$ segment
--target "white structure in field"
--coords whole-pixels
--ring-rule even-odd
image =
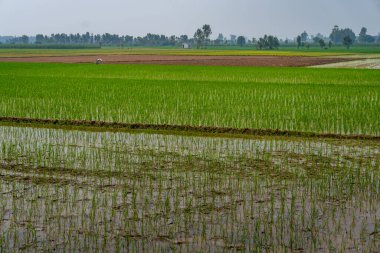
[[[188,43],[183,43],[182,46],[183,49],[190,49],[191,47],[192,46]]]

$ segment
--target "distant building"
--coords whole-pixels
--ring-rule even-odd
[[[188,43],[183,43],[182,46],[183,49],[190,49],[191,47],[192,46]]]

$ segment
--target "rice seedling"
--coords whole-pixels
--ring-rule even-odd
[[[380,205],[380,144],[374,141],[265,137],[249,139],[213,138],[137,133],[92,132],[1,126],[0,132],[0,251],[20,250],[29,251],[117,251],[166,252],[170,251],[193,252],[267,251],[272,252],[303,251],[373,252],[379,249]]]
[[[331,134],[380,136],[380,72],[375,70],[354,70],[344,69],[340,70],[293,68],[250,68],[178,66],[95,65],[0,63],[0,115],[12,117],[98,121],[168,125],[224,127],[260,129],[272,129]]]

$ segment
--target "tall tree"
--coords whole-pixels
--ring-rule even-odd
[[[297,43],[297,48],[300,48],[302,43],[302,39],[300,35],[296,37],[298,38],[296,39]]]
[[[232,44],[236,44],[237,42],[237,38],[236,40],[237,36],[235,35],[230,35],[230,40]]]
[[[187,43],[188,41],[188,36],[186,35],[181,35],[180,38],[180,42],[183,43]]]
[[[355,33],[349,28],[341,29],[337,26],[334,26],[334,27],[330,35],[330,40],[336,44],[339,44],[343,43],[344,45],[344,39],[347,35],[352,40],[352,44],[355,41],[356,37]]]
[[[324,40],[321,38],[320,38],[318,42],[321,48],[325,48],[326,44]]]
[[[339,26],[335,25],[330,35],[330,40],[335,43],[339,43],[340,41],[339,31],[340,32]]]
[[[360,32],[359,35],[359,42],[364,43],[368,42],[367,41],[367,28],[363,27],[362,27]]]
[[[223,44],[224,39],[224,35],[221,33],[220,32],[216,40],[215,39],[215,43],[219,45],[222,44]]]
[[[264,35],[264,37],[260,38],[259,39],[257,43],[257,48],[260,49],[276,49],[280,46],[278,38],[274,36],[270,35]]]
[[[367,32],[367,28],[363,27],[361,30],[360,34],[359,35],[359,42],[364,43],[374,43],[376,41],[376,37],[374,36],[368,35]]]
[[[343,39],[343,43],[347,48],[348,50],[350,47],[353,43],[353,42],[352,38],[348,35],[346,35]]]
[[[305,31],[301,34],[301,38],[302,42],[307,42],[309,36],[307,32]]]
[[[242,47],[246,44],[246,40],[244,36],[239,36],[237,40],[238,45]]]
[[[210,35],[212,34],[212,30],[210,25],[206,24],[202,27],[202,29],[204,37],[204,44],[207,45],[207,43],[209,40]]]
[[[201,48],[205,38],[203,31],[201,29],[197,29],[197,30],[194,35],[194,39],[197,45],[198,50],[200,48]]]

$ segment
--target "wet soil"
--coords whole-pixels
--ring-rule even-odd
[[[329,133],[319,133],[283,130],[275,129],[261,129],[239,128],[220,127],[202,126],[176,125],[162,125],[152,124],[130,123],[109,122],[99,121],[73,120],[41,119],[26,118],[6,117],[0,117],[0,123],[11,123],[16,125],[21,124],[44,126],[49,127],[49,126],[60,127],[80,127],[84,128],[88,127],[93,129],[118,131],[139,130],[167,131],[174,132],[180,132],[199,133],[221,135],[219,134],[234,135],[257,136],[277,136],[300,137],[322,138],[343,139],[374,140],[380,140],[380,136],[362,135],[345,135]]]

